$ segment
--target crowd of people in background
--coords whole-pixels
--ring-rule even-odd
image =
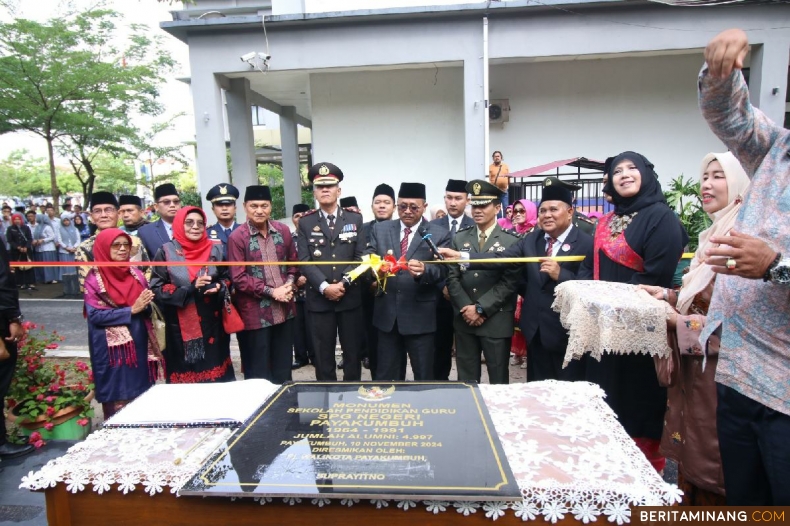
[[[328,161],[315,164],[307,171],[317,208],[299,204],[292,209],[293,230],[273,218],[270,187],[255,184],[243,190],[244,221],[236,222],[239,190],[229,184],[218,184],[205,195],[217,219],[213,226],[201,208],[183,206],[173,184],[160,185],[154,191],[158,221],[147,222],[139,198],[95,192],[88,208],[93,234],[80,213],[67,211],[58,219],[50,208],[21,214],[2,209],[10,261],[82,262],[77,279],[85,301],[97,398],[107,418],[161,378],[168,382],[223,382],[236,378],[230,355],[230,332],[237,332],[243,376],[281,383],[291,380],[293,369],[312,364],[318,381],[357,381],[366,367],[377,382],[404,381],[409,367],[415,381],[480,381],[484,363],[491,383],[508,384],[510,366],[526,367],[528,380],[593,381],[606,392],[606,401],[649,462],[661,473],[667,456],[679,462],[679,483],[689,504],[790,504],[790,323],[790,260],[780,252],[790,250],[788,132],[751,106],[741,70],[748,43],[742,30],[729,30],[710,42],[699,81],[700,106],[709,125],[731,151],[704,155],[699,173],[701,202],[713,225],[700,235],[699,246],[679,288],[672,283],[689,236],[664,197],[654,165],[642,154],[627,150],[606,160],[603,193],[615,210],[590,221],[575,210],[574,186],[556,178],[545,179],[539,202],[507,199],[509,168],[497,150],[486,179],[447,181],[442,206],[429,207],[424,183],[403,181],[398,190],[381,183],[370,199],[374,220],[364,223],[356,197],[342,196],[343,170]],[[551,306],[557,284],[586,279],[637,285],[669,306],[670,358],[655,359],[643,354],[605,354],[600,361],[586,358],[562,367],[569,335]],[[20,268],[14,270],[15,287],[30,288],[37,282],[65,281],[72,267]],[[353,273],[367,255],[390,259],[394,267],[387,275]],[[13,345],[18,307],[8,306],[3,334]],[[492,258],[536,258],[538,263],[492,263]],[[584,256],[582,261],[557,261],[557,256]],[[343,354],[339,365],[335,357],[338,339]],[[164,338],[157,333],[157,315],[164,326]],[[454,352],[458,377],[450,378]],[[122,266],[94,265],[112,261]]]

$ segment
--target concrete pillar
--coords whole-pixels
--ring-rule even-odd
[[[284,180],[285,205],[286,209],[285,212],[286,216],[290,216],[293,205],[301,202],[301,180],[299,168],[299,153],[298,136],[296,120],[296,108],[292,106],[283,106],[280,118],[280,126],[282,157],[282,165]]]
[[[485,100],[486,96],[483,92],[483,63],[482,56],[474,56],[464,60],[464,116],[465,138],[465,165],[466,179],[469,180],[487,177],[487,162],[485,148],[485,128],[488,124],[487,119],[482,118],[486,115]]]
[[[229,175],[227,170],[224,125],[224,112],[221,87],[215,75],[209,72],[193,74],[191,81],[191,87],[195,120],[196,140],[197,185],[202,200],[203,208],[212,224],[214,218],[210,204],[205,199],[206,192],[213,186],[223,182],[229,182]]]
[[[240,191],[242,200],[246,186],[258,184],[250,98],[250,84],[247,78],[232,78],[230,82],[230,88],[226,93],[226,98],[232,169],[232,182]]]
[[[767,41],[761,45],[752,46],[749,84],[750,96],[752,104],[761,110],[778,125],[782,126],[784,121],[786,102],[788,67],[790,59],[790,39],[780,39]]]

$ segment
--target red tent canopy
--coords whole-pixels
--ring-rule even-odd
[[[560,160],[510,173],[507,177],[514,178],[523,178],[537,176],[547,176],[556,174],[543,174],[550,170],[554,170],[563,166],[572,166],[578,168],[584,168],[603,172],[605,162],[590,159],[583,157],[569,158],[571,159]],[[568,174],[560,174],[563,175],[570,175]]]

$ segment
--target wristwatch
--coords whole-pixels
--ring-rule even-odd
[[[476,303],[475,306],[476,311],[479,315],[483,315],[484,314],[484,310],[482,306],[478,303]]]
[[[10,318],[8,320],[8,324],[10,324],[17,323],[21,325],[24,320],[24,316],[20,314],[19,316]]]
[[[790,259],[782,259],[780,253],[770,267],[767,273],[770,275],[769,280],[775,283],[785,285],[790,285]]]

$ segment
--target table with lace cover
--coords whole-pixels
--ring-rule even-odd
[[[231,430],[198,428],[176,429],[118,429],[97,431],[59,458],[23,478],[21,488],[46,491],[48,520],[51,525],[111,523],[136,525],[146,520],[176,524],[192,524],[213,521],[247,524],[304,522],[311,516],[325,524],[343,524],[382,520],[394,524],[427,518],[424,513],[431,513],[431,523],[489,521],[512,523],[541,518],[552,523],[601,520],[621,524],[629,522],[632,505],[669,505],[679,502],[680,491],[660,478],[616,420],[599,387],[585,382],[572,383],[549,381],[514,385],[479,386],[523,497],[519,502],[451,502],[441,501],[269,498],[177,497],[177,492],[215,448],[229,436]]]
[[[654,298],[644,290],[639,290],[636,285],[603,281],[567,281],[555,287],[555,299],[551,309],[560,314],[560,320],[564,328],[569,329],[569,340],[563,364],[567,365],[573,359],[580,359],[585,353],[600,361],[604,352],[616,354],[633,354],[642,353],[665,358],[670,352],[667,341],[666,319],[668,304]]]

